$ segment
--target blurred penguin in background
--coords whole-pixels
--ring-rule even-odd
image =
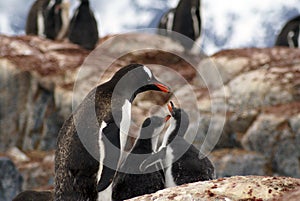
[[[161,17],[158,27],[160,29],[158,30],[159,34],[163,35],[167,35],[163,33],[165,32],[164,31],[168,30],[172,30],[173,26],[174,18],[175,8],[173,8],[169,10]]]
[[[278,36],[275,43],[275,46],[286,46],[292,48],[297,48],[299,47],[300,37],[300,16],[298,16],[288,21],[284,26]]]
[[[61,40],[65,38],[68,30],[69,20],[69,2],[66,0],[51,0],[48,5],[46,10],[45,19],[45,37],[53,40]]]
[[[161,29],[166,29],[164,30],[159,30],[159,34],[171,37],[171,38],[180,42],[185,48],[190,49],[193,47],[193,43],[192,43],[187,40],[183,40],[174,35],[170,35],[170,31],[174,31],[183,35],[194,41],[195,41],[200,37],[201,31],[201,13],[200,15],[201,1],[199,0],[180,0],[177,7],[169,10],[166,14],[163,15],[160,21],[158,28]]]
[[[48,38],[54,40],[62,40],[66,36],[68,28],[69,20],[69,2],[61,0],[36,0],[32,6],[29,12],[26,23],[26,35],[36,35]]]
[[[89,0],[81,0],[81,3],[77,9],[75,10],[74,15],[71,20],[69,30],[68,37],[71,42],[77,44],[86,49],[90,50],[94,49],[98,41],[99,37],[98,31],[97,22],[91,9],[90,8],[89,4]]]
[[[33,35],[44,36],[45,25],[44,20],[44,14],[50,0],[36,0],[31,7],[31,8],[27,17],[26,26],[25,31],[27,35]]]

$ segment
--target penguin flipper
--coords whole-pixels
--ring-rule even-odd
[[[97,191],[100,192],[106,189],[112,182],[113,178],[115,174],[115,170],[112,169],[105,166],[103,168],[103,173],[102,173],[100,181],[98,183],[97,187]]]
[[[164,167],[163,162],[165,159],[166,155],[167,147],[165,147],[160,150],[160,151],[153,154],[143,161],[139,167],[140,171],[143,172],[144,172],[150,167],[157,164],[158,163],[162,166],[160,167]]]
[[[100,192],[107,188],[112,182],[118,167],[118,163],[120,156],[120,144],[119,140],[118,135],[120,131],[118,126],[117,126],[115,122],[111,122],[107,124],[107,125],[102,131],[102,141],[104,146],[104,150],[105,156],[103,162],[103,170],[102,170],[100,179],[97,185],[97,189],[99,193]],[[104,153],[99,153],[102,154]]]

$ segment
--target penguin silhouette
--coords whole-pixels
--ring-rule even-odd
[[[165,187],[171,187],[194,182],[199,181],[210,180],[214,178],[214,168],[210,160],[199,152],[194,146],[189,143],[183,138],[187,130],[189,123],[189,119],[187,113],[183,110],[179,108],[174,107],[173,103],[171,102],[167,105],[172,117],[169,128],[166,132],[161,146],[158,152],[152,155],[141,164],[140,168],[143,172],[149,167],[157,163],[162,163],[164,167],[165,181]]]
[[[69,3],[61,0],[36,0],[32,6],[29,12],[26,23],[26,35],[36,35],[48,38],[54,40],[62,40],[66,35],[68,29],[69,19],[68,14],[69,16]]]
[[[24,191],[18,194],[12,201],[53,201],[54,199],[53,195],[55,194],[51,191],[33,191],[27,190],[29,191]]]
[[[300,16],[298,16],[290,20],[286,23],[277,37],[275,44],[275,46],[286,46],[291,48],[295,48],[299,47],[300,37]]]
[[[139,196],[141,195],[153,193],[164,188],[164,175],[161,168],[156,168],[156,167],[152,170],[148,170],[147,173],[139,171],[139,167],[144,160],[155,150],[155,146],[160,133],[164,127],[165,123],[170,117],[170,114],[164,118],[156,116],[149,117],[143,122],[140,134],[128,156],[126,160],[117,173],[113,181],[113,200],[123,200]]]
[[[74,43],[79,45],[84,48],[90,50],[94,49],[98,41],[99,36],[98,31],[97,22],[91,9],[90,8],[89,4],[89,0],[81,0],[81,4],[79,6],[76,10],[73,17],[72,18],[70,24],[68,36],[69,40]]]
[[[176,8],[168,11],[161,19],[158,28],[162,29],[166,29],[166,31],[159,30],[159,34],[165,35],[170,37],[176,41],[180,42],[185,48],[190,49],[193,47],[193,43],[179,36],[174,34],[170,34],[168,31],[173,31],[181,34],[189,38],[195,42],[200,36],[201,32],[201,21],[200,8],[201,4],[200,0],[180,0]]]
[[[45,11],[50,1],[51,0],[36,0],[31,7],[27,17],[26,26],[25,31],[27,35],[35,35],[44,36],[45,27],[44,20],[45,15]]]
[[[148,67],[140,64],[131,64],[118,70],[110,80],[98,86],[91,91],[89,93],[70,117],[66,120],[59,133],[57,141],[57,147],[55,157],[55,200],[67,201],[76,200],[87,200],[92,201],[106,199],[100,196],[102,190],[111,188],[111,183],[123,153],[127,138],[131,117],[131,104],[136,96],[138,94],[148,90],[153,90],[165,92],[169,92],[169,88],[164,85],[157,80]],[[98,184],[102,188],[98,195]]]

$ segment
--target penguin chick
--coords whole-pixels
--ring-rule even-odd
[[[159,117],[155,116],[148,118],[143,122],[140,134],[135,144],[129,154],[125,162],[122,166],[120,170],[116,175],[113,186],[113,200],[123,200],[146,194],[153,193],[164,188],[164,177],[163,173],[160,169],[153,166],[154,168],[150,170],[150,167],[147,172],[141,172],[139,169],[140,164],[154,151],[155,143],[157,142],[156,138],[158,138],[159,134],[162,130],[164,126],[166,121],[170,118],[170,114],[164,118]]]
[[[163,164],[164,168],[165,180],[165,187],[171,187],[193,182],[199,181],[210,180],[214,178],[214,168],[210,160],[202,154],[192,145],[185,140],[184,136],[188,128],[189,122],[188,114],[182,109],[174,107],[173,103],[171,102],[167,105],[172,117],[169,128],[166,132],[161,146],[160,151],[154,154],[144,161],[140,167],[142,171],[155,164],[159,162]]]

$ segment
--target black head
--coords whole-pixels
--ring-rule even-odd
[[[81,0],[81,3],[84,4],[89,4],[89,0]]]
[[[153,90],[165,92],[170,92],[169,88],[168,87],[157,80],[150,69],[147,67],[143,65],[139,64],[131,64],[129,65],[124,67],[115,73],[110,82],[115,85],[114,92],[115,92],[124,96],[132,102],[136,95],[139,93],[150,90]]]
[[[175,127],[176,132],[178,136],[182,136],[182,138],[187,130],[189,123],[189,117],[187,113],[182,109],[180,108],[176,108],[171,100],[170,103],[168,105],[168,109],[171,115],[174,120],[173,123],[176,124]]]
[[[153,137],[155,135],[159,133],[162,129],[165,123],[170,119],[170,115],[167,115],[165,118],[157,116],[155,116],[149,117],[145,119],[142,125],[142,128],[140,132],[140,138],[144,139],[148,139]]]
[[[63,0],[51,0],[49,1],[47,7],[48,5],[48,10],[51,10],[56,11],[61,9],[61,5],[63,2]]]
[[[59,5],[62,4],[62,0],[55,0],[55,5]]]

